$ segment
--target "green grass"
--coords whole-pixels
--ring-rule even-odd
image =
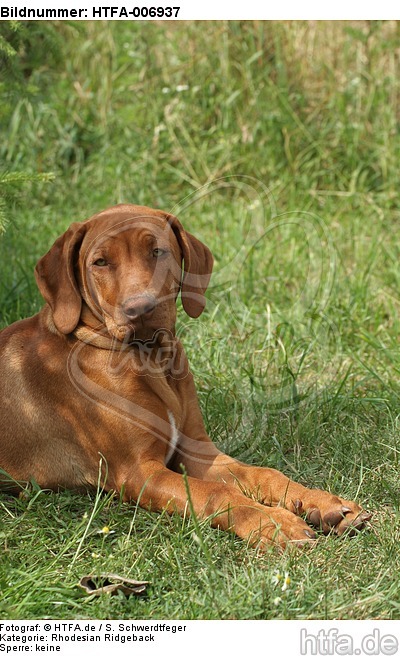
[[[319,538],[314,550],[259,555],[238,539],[187,519],[152,514],[121,503],[116,496],[34,493],[23,499],[0,498],[0,616],[11,618],[248,618],[391,619],[400,617],[399,537],[399,264],[398,157],[400,138],[396,114],[399,101],[398,26],[395,22],[351,23],[98,23],[79,25],[54,24],[64,43],[63,62],[48,64],[44,55],[29,76],[31,91],[19,94],[2,119],[0,154],[4,172],[55,173],[53,183],[28,182],[17,200],[9,198],[6,232],[0,237],[0,327],[33,313],[42,306],[32,273],[36,261],[69,224],[117,202],[136,202],[176,211],[185,226],[208,244],[217,259],[206,311],[196,322],[179,313],[179,330],[195,374],[201,406],[210,435],[224,450],[248,462],[276,467],[302,483],[322,487],[358,501],[375,512],[370,530],[352,539]],[[109,572],[151,582],[145,598],[87,598],[76,585],[82,575]],[[274,571],[289,572],[291,582],[285,594],[274,582]],[[113,532],[106,536],[99,532],[106,524]]]

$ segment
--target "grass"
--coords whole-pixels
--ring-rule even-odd
[[[64,43],[64,62],[49,66],[44,56],[29,76],[35,92],[17,97],[3,123],[0,151],[5,172],[55,173],[53,183],[28,182],[18,202],[9,201],[7,227],[0,239],[0,327],[36,312],[42,304],[33,279],[33,265],[67,226],[119,201],[137,202],[176,211],[186,227],[208,244],[217,259],[206,311],[196,322],[179,313],[179,330],[196,377],[201,405],[209,434],[224,450],[248,462],[276,467],[302,483],[326,488],[358,501],[375,512],[370,530],[352,539],[320,538],[312,551],[259,555],[238,539],[186,518],[157,515],[122,504],[117,497],[36,491],[21,499],[0,498],[0,616],[11,618],[125,618],[334,619],[399,618],[399,345],[398,149],[399,57],[398,25],[393,22],[349,23],[95,23],[79,25],[54,24]],[[151,582],[145,598],[86,597],[75,584],[86,574],[111,572]],[[286,593],[276,584],[275,570],[291,575]],[[106,525],[114,532],[105,536],[100,530]]]

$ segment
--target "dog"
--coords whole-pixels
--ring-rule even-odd
[[[46,303],[38,315],[16,322],[0,332],[0,486],[4,490],[16,493],[25,482],[34,480],[41,488],[52,490],[97,488],[100,476],[103,489],[116,491],[122,498],[154,511],[193,513],[200,518],[209,518],[212,526],[232,531],[255,547],[264,548],[273,543],[280,546],[309,544],[316,538],[315,529],[328,533],[356,533],[369,522],[371,515],[355,503],[319,489],[309,489],[273,469],[247,465],[220,452],[206,434],[187,357],[175,333],[176,301],[180,293],[184,310],[192,319],[200,316],[205,306],[205,293],[212,273],[213,258],[208,248],[185,229],[173,214],[140,206],[127,204],[114,206],[80,223],[73,223],[38,262],[35,271],[37,284]]]

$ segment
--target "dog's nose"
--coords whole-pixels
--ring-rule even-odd
[[[129,298],[123,305],[123,311],[127,318],[133,320],[150,314],[154,309],[156,305],[156,300],[153,296],[145,294],[147,295],[140,295],[133,297]]]

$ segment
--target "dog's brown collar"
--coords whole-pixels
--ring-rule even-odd
[[[125,351],[132,348],[137,347],[148,352],[155,348],[162,347],[166,350],[172,346],[175,341],[175,335],[168,330],[160,329],[155,332],[152,339],[143,341],[138,338],[129,342],[121,342],[116,338],[109,335],[109,333],[104,334],[82,323],[76,328],[72,334],[79,340],[89,345],[106,350],[115,351]]]
[[[107,334],[103,334],[85,325],[81,325],[76,328],[72,334],[79,340],[89,345],[106,350],[117,351],[125,350],[131,346],[127,343],[123,343]]]

